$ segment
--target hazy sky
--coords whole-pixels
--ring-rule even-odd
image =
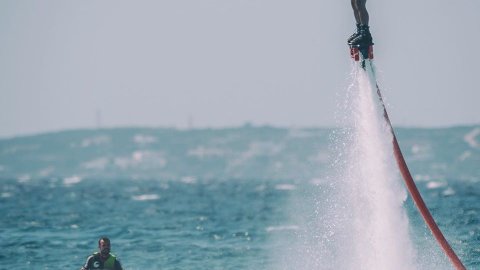
[[[100,120],[102,127],[133,126],[170,127],[187,127],[189,122],[195,127],[239,126],[247,122],[257,125],[266,124],[285,127],[332,126],[338,97],[348,85],[351,66],[345,39],[354,31],[354,21],[349,0],[233,0],[79,1],[33,1],[1,0],[0,6],[0,137],[76,128],[94,128]],[[375,47],[375,57],[380,79],[394,125],[430,127],[480,123],[480,48],[480,0],[427,0],[383,1],[369,0],[367,4]]]

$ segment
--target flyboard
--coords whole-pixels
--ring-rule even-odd
[[[383,116],[391,131],[393,137],[392,141],[395,159],[408,190],[414,202],[430,230],[445,253],[453,265],[458,270],[462,270],[466,269],[438,227],[419,192],[409,170],[402,153],[392,125],[390,121],[382,95],[376,79],[375,71],[373,63],[373,44],[366,45],[350,45],[350,55],[353,60],[359,63],[369,80],[372,87],[375,86],[379,100],[383,109]]]

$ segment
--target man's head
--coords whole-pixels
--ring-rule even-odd
[[[100,252],[102,256],[107,256],[110,252],[110,242],[109,238],[105,237],[101,237],[98,241],[98,245]]]

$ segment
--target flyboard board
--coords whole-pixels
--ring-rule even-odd
[[[358,62],[362,69],[366,73],[373,90],[376,88],[379,100],[383,109],[383,116],[391,131],[393,137],[392,141],[395,159],[405,183],[410,194],[422,217],[446,255],[457,270],[465,270],[465,267],[452,248],[437,225],[426,205],[412,177],[402,153],[384,103],[380,89],[377,82],[373,62],[373,44],[369,44],[365,45],[350,45],[350,53],[351,57],[354,61]]]

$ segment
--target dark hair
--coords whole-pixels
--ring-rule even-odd
[[[100,247],[100,243],[102,240],[106,243],[110,244],[110,239],[107,237],[103,236],[98,240],[98,244]]]

